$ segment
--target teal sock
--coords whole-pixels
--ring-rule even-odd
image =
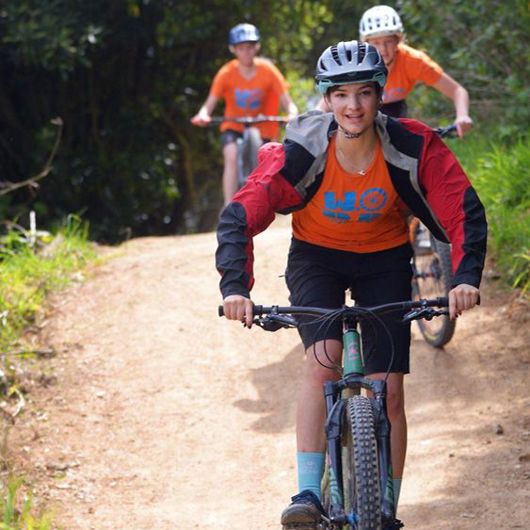
[[[297,462],[298,478],[299,492],[306,490],[311,490],[320,500],[321,496],[321,481],[324,469],[324,453],[312,452],[297,452]]]
[[[393,481],[394,498],[396,511],[398,505],[402,480],[401,478],[394,478]]]

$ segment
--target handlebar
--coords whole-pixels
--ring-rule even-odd
[[[450,125],[445,127],[441,127],[433,128],[434,133],[435,132],[442,138],[446,137],[447,138],[455,138],[457,135],[457,127],[454,123]]]
[[[433,307],[448,307],[448,297],[441,297],[433,299],[423,299],[415,301],[407,301],[397,302],[369,307],[351,306],[347,306],[337,309],[332,309],[313,307],[289,306],[273,306],[253,305],[253,315],[256,316],[271,314],[281,315],[282,314],[314,316],[326,316],[332,314],[359,316],[365,316],[369,313],[383,313],[389,311],[398,311],[396,310],[409,311],[415,309],[423,309]],[[220,317],[224,316],[224,308],[221,304],[218,308],[218,314]]]
[[[214,125],[219,124],[225,122],[233,122],[248,125],[267,122],[287,123],[289,120],[286,116],[263,115],[259,115],[254,117],[225,117],[215,116],[211,118],[211,124]]]

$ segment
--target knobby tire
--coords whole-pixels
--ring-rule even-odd
[[[356,530],[381,530],[382,526],[381,517],[381,497],[378,460],[373,411],[369,398],[363,396],[354,396],[348,400],[346,415],[348,428],[351,434],[351,442],[349,454],[349,477],[345,477],[349,482],[347,490],[351,496],[351,505],[354,512],[358,515],[359,519]]]

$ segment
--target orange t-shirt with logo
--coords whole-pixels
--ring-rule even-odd
[[[280,96],[288,90],[288,86],[283,76],[273,63],[263,58],[255,58],[256,73],[250,80],[242,76],[238,68],[239,60],[235,59],[225,64],[218,72],[214,78],[210,91],[210,95],[225,100],[225,116],[232,117],[254,117],[259,114],[274,115],[278,113]],[[279,124],[273,122],[256,124],[259,129],[263,138],[274,139],[279,138]],[[243,132],[244,125],[233,122],[224,122],[221,126],[221,131],[229,129]]]
[[[439,80],[443,73],[443,69],[425,53],[404,44],[399,43],[393,65],[391,66],[386,84],[384,88],[383,99],[383,103],[389,103],[405,99],[410,92],[418,82],[422,82],[428,85],[433,85]]]
[[[398,206],[399,199],[390,178],[379,140],[373,160],[365,174],[349,173],[343,169],[336,157],[335,137],[331,139],[328,150],[328,155],[322,183],[316,194],[304,208],[293,213],[292,225],[293,235],[297,239],[328,248],[361,253],[374,252],[396,247],[407,242],[408,238],[407,224]]]

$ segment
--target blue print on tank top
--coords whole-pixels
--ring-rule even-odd
[[[384,207],[387,201],[387,196],[384,190],[380,188],[370,188],[358,196],[357,192],[353,191],[349,192],[345,192],[342,199],[337,197],[334,191],[324,192],[324,204],[323,215],[338,222],[343,222],[351,220],[362,222],[371,222],[381,216],[380,210]],[[357,218],[349,214],[359,212]]]

